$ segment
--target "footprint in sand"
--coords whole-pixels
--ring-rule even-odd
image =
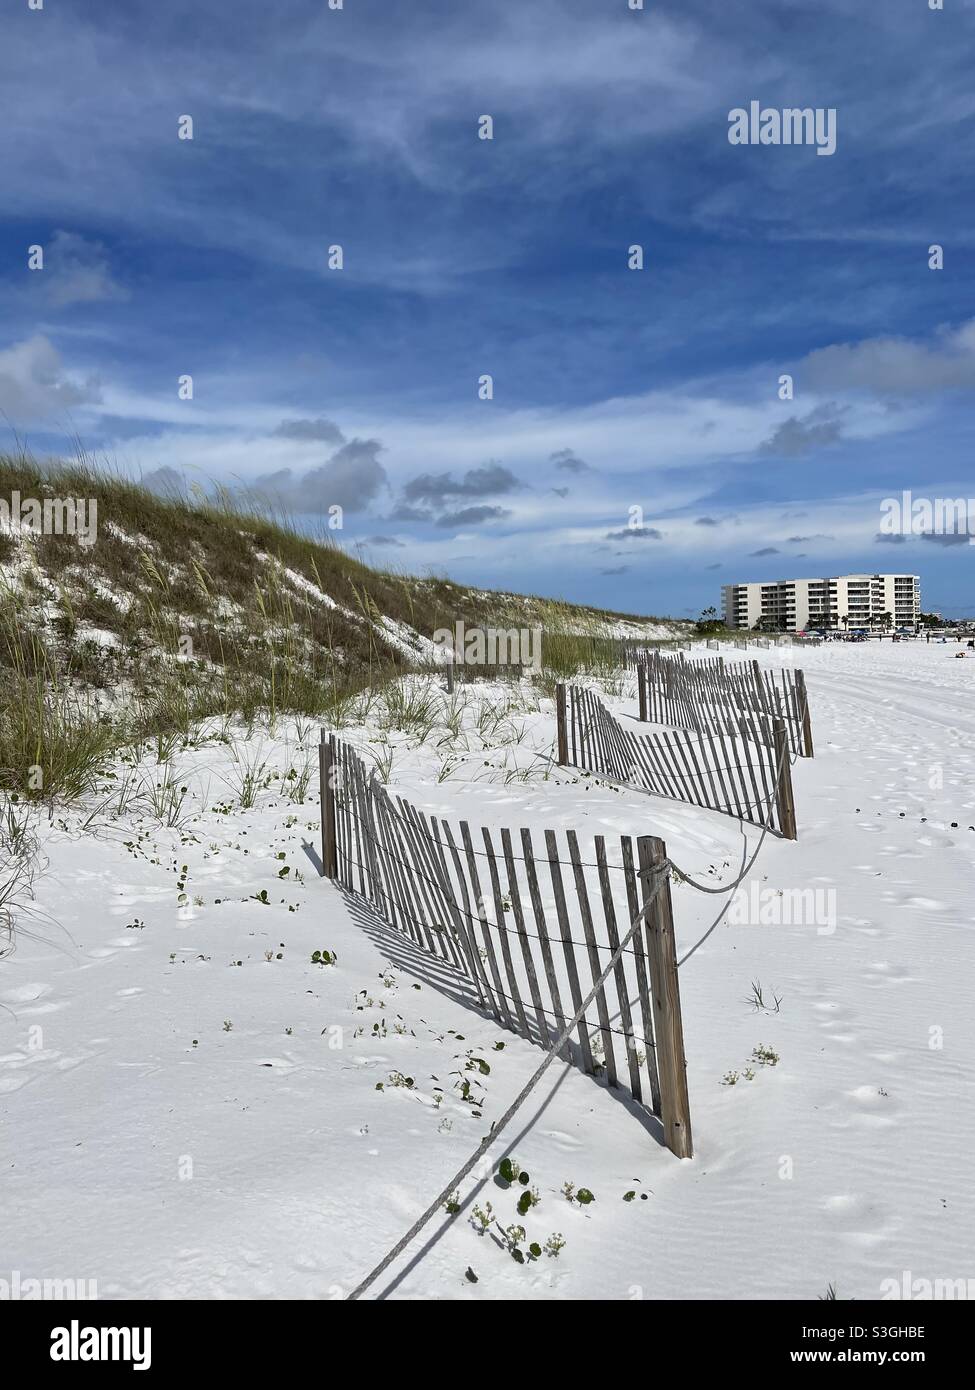
[[[868,919],[840,918],[840,926],[845,929],[850,929],[864,935],[871,936],[876,936],[881,934],[881,929],[876,926]]]
[[[366,1069],[378,1066],[381,1067],[388,1067],[392,1064],[390,1058],[381,1054],[373,1055],[357,1056],[352,1059],[355,1065]]]
[[[831,1001],[826,1001],[813,1004],[814,1011],[824,1016],[820,1019],[821,1026],[830,1027],[844,1020],[849,1020],[853,1015],[854,1011],[848,1007]]]
[[[817,1021],[826,1032],[830,1041],[846,1044],[858,1041],[858,1034],[850,1031],[836,1031],[840,1029],[849,1029],[850,1024],[856,1015],[855,1011],[845,1006],[828,1001],[813,1004],[813,1008],[819,1016]]]
[[[910,982],[915,978],[906,966],[894,965],[884,961],[871,963],[866,969],[865,976],[867,983],[873,988]]]
[[[837,1229],[844,1240],[861,1245],[872,1245],[884,1239],[890,1233],[891,1223],[887,1214],[878,1204],[857,1194],[841,1194],[826,1199],[822,1204],[822,1208],[830,1225]]]
[[[885,1091],[883,1087],[876,1084],[865,1084],[844,1093],[849,1108],[860,1122],[870,1127],[888,1127],[894,1124],[900,1111],[900,1106]]]
[[[19,1051],[0,1057],[0,1094],[9,1094],[44,1076],[48,1068],[52,1067],[58,1071],[67,1071],[81,1064],[83,1057],[65,1057],[55,1049],[39,1049],[35,1051]]]
[[[36,1002],[45,1000],[46,996],[51,993],[52,986],[44,984],[27,984],[0,994],[0,1002],[7,1006],[17,1019],[22,1019],[57,1012],[69,1006],[67,1001],[58,1001]]]
[[[942,848],[953,847],[956,843],[954,839],[946,835],[930,832],[922,837],[918,837],[916,843],[923,848]]]
[[[581,1146],[580,1141],[573,1136],[561,1131],[543,1131],[545,1137],[552,1140],[557,1147],[567,1151],[573,1151],[578,1150]]]
[[[0,994],[0,1000],[9,1003],[28,1003],[36,1000],[51,992],[52,986],[42,983],[27,983],[4,991]]]

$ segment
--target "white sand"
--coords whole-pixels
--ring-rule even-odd
[[[368,1271],[464,1160],[540,1060],[541,1053],[435,988],[429,963],[353,920],[338,891],[318,878],[302,843],[318,844],[318,798],[291,807],[273,782],[250,809],[230,808],[235,767],[225,745],[210,744],[177,756],[189,817],[181,834],[144,817],[99,818],[85,831],[78,810],[39,825],[47,868],[36,889],[42,917],[24,921],[16,952],[0,964],[0,1162],[5,1179],[0,1276],[97,1278],[99,1297],[341,1297]],[[493,1156],[513,1152],[540,1191],[541,1204],[522,1220],[532,1239],[563,1232],[562,1254],[521,1268],[469,1223],[470,1197],[514,1222],[514,1196],[485,1179],[463,1186],[464,1212],[435,1223],[372,1294],[430,1298],[814,1298],[835,1283],[840,1297],[878,1298],[887,1280],[975,1277],[972,1203],[975,935],[975,659],[954,660],[954,645],[833,645],[793,654],[807,671],[817,757],[794,768],[799,842],[765,841],[752,890],[835,890],[835,924],[721,925],[680,971],[696,1158],[683,1164],[657,1145],[636,1116],[602,1086],[556,1062]],[[510,719],[526,728],[524,741],[484,754],[475,734],[451,781],[434,781],[447,750],[425,745],[395,757],[395,790],[439,814],[494,826],[576,826],[584,833],[660,833],[675,861],[700,875],[727,880],[758,832],[723,817],[573,777],[503,786],[499,766],[533,766],[532,747],[551,750],[551,706]],[[483,1118],[461,1104],[450,1075],[470,1047],[490,1062]],[[315,730],[300,754],[294,730],[253,736],[246,751],[280,773],[314,752]],[[678,945],[685,951],[711,922],[720,900],[675,888]],[[782,999],[778,1014],[758,1014],[747,1002],[752,980]],[[596,1193],[591,1207],[569,1206],[559,1190],[567,1180]],[[775,1049],[780,1062],[742,1075],[757,1044]],[[374,1088],[396,1070],[415,1079],[414,1089]],[[181,867],[201,907],[178,906]],[[309,959],[321,947],[338,953],[337,966],[321,969]],[[783,654],[749,650],[765,664]]]

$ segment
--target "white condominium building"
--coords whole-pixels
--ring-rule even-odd
[[[723,618],[728,627],[753,629],[765,618],[763,626],[796,632],[809,628],[826,627],[842,630],[881,625],[886,614],[892,627],[913,627],[921,612],[920,579],[915,575],[863,573],[821,578],[727,585],[723,587]]]

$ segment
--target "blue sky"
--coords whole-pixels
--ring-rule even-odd
[[[880,499],[908,488],[918,497],[975,496],[971,458],[975,344],[973,192],[975,0],[875,0],[648,0],[640,12],[621,0],[355,0],[333,11],[326,0],[126,0],[46,0],[39,12],[19,0],[0,15],[4,134],[0,159],[0,411],[37,454],[65,452],[72,437],[133,475],[258,484],[310,522],[334,502],[345,508],[341,541],[377,564],[637,611],[683,615],[718,601],[722,582],[884,568],[920,573],[925,607],[975,613],[975,548],[915,538],[879,543]],[[728,112],[755,99],[765,107],[836,108],[837,150],[825,158],[809,146],[730,145]],[[30,245],[44,246],[44,270],[27,270]],[[627,269],[630,245],[644,246],[645,269]],[[494,140],[478,140],[478,117],[493,116]],[[344,269],[328,269],[328,246],[343,246]],[[928,268],[931,244],[944,246],[945,269]],[[193,400],[178,399],[180,375],[193,375]],[[494,378],[493,400],[477,399],[481,375]],[[779,399],[781,375],[794,376],[794,400]],[[193,117],[193,140],[177,139],[182,115]]]

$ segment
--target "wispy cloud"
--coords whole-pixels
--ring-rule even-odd
[[[677,607],[713,602],[713,566],[733,574],[753,555],[814,545],[817,563],[851,569],[876,563],[877,493],[903,486],[941,496],[970,469],[966,412],[975,378],[975,322],[960,320],[956,268],[975,243],[969,194],[957,174],[975,155],[968,49],[975,34],[975,6],[956,5],[950,19],[913,7],[782,0],[777,22],[760,9],[704,0],[634,12],[585,0],[546,0],[482,10],[450,0],[390,0],[383,6],[270,6],[251,0],[228,7],[129,0],[122,23],[101,5],[7,9],[0,21],[0,74],[6,98],[3,196],[9,247],[0,276],[0,411],[52,451],[74,432],[133,472],[269,488],[298,513],[340,504],[351,514],[344,537],[401,546],[404,564],[452,566],[477,581],[578,595],[616,555]],[[731,149],[726,112],[755,95],[771,106],[826,102],[840,111],[837,156],[810,162],[800,150]],[[912,547],[944,582],[970,558],[960,545]],[[933,238],[946,245],[947,270],[927,268]],[[624,524],[636,505],[655,521],[640,534]],[[24,252],[44,245],[46,270],[28,272]],[[480,113],[494,114],[495,140],[477,140]],[[645,246],[646,270],[627,269],[631,243]],[[194,116],[194,140],[176,139],[180,114]],[[476,399],[481,374],[495,377],[494,400]],[[795,401],[776,395],[782,373],[795,377]],[[330,245],[343,246],[344,269],[329,268]],[[184,373],[195,381],[192,400],[176,393]],[[599,587],[631,602],[631,584]],[[871,52],[871,84],[863,83],[862,52]]]

